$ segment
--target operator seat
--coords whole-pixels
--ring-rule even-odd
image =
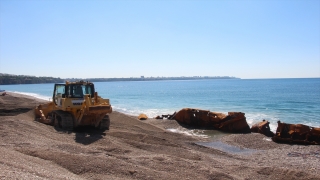
[[[77,97],[83,97],[83,91],[81,87],[82,86],[77,86],[75,87],[74,96]]]

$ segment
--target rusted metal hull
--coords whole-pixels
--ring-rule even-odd
[[[300,124],[294,124],[282,123],[278,120],[278,125],[275,136],[272,139],[273,141],[281,143],[306,144],[320,145],[320,128],[311,127],[306,125]]]
[[[215,112],[211,112],[207,110],[194,109],[190,108],[186,108],[182,109],[173,115],[171,119],[173,119],[182,124],[198,127],[211,129],[215,129],[228,132],[237,133],[251,133],[250,128],[246,120],[245,114],[241,112],[228,112],[228,114],[219,113]]]
[[[262,122],[256,124],[251,127],[251,132],[260,133],[266,135],[264,136],[273,137],[275,135],[271,130],[269,124],[270,124],[267,120],[263,120]]]

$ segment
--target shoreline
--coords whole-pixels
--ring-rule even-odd
[[[155,123],[156,121],[163,122],[165,121],[170,123],[165,124],[167,124],[167,126],[163,127],[164,128],[168,131],[175,133],[183,134],[189,136],[193,136],[208,139],[212,141],[217,141],[221,139],[222,137],[232,133],[229,133],[217,130],[213,130],[195,129],[190,129],[184,128],[178,124],[175,120],[162,119],[160,120],[153,117],[148,117],[148,120],[142,120],[147,122],[152,121]],[[40,101],[47,102],[51,102],[44,99],[40,98],[36,96],[29,95],[26,93],[19,93],[9,92],[15,94],[15,96],[18,95],[24,97],[29,97],[32,99],[39,99]],[[138,118],[139,114],[134,115],[119,111],[115,110],[113,112],[121,113],[122,114],[132,117],[136,119]],[[173,124],[172,126],[168,126],[168,125],[169,124]],[[175,123],[171,123],[169,122],[173,121]],[[205,131],[206,132],[201,132],[201,131]],[[158,126],[160,125],[159,123]]]
[[[134,116],[127,115],[116,111],[110,114],[111,123],[110,130],[100,133],[93,130],[83,131],[75,131],[68,133],[58,130],[51,126],[34,121],[32,108],[36,105],[47,101],[19,94],[9,93],[9,96],[0,96],[0,151],[1,155],[0,172],[0,177],[11,179],[15,178],[22,179],[62,179],[66,178],[75,179],[215,179],[320,179],[320,145],[295,145],[279,144],[269,140],[264,135],[255,133],[247,134],[231,134],[221,137],[220,142],[207,147],[197,143],[201,142],[213,142],[202,137],[189,136],[168,131],[167,128],[179,128],[179,124],[172,120],[168,121],[155,119],[139,120]],[[238,147],[232,151],[244,151],[248,149],[254,151],[247,153],[234,153],[222,148]]]
[[[285,111],[284,113],[280,112],[265,112],[265,110],[251,110],[239,108],[238,109],[234,109],[226,107],[221,110],[218,108],[214,108],[212,109],[199,106],[188,107],[191,108],[195,108],[202,107],[198,109],[204,109],[209,110],[212,112],[218,112],[226,114],[230,111],[235,112],[244,112],[245,114],[248,125],[251,127],[256,124],[261,122],[264,119],[270,122],[269,126],[270,126],[271,131],[275,133],[278,125],[277,122],[278,121],[291,124],[302,124],[307,125],[311,127],[320,127],[315,110],[312,114],[299,113],[304,115],[300,115],[295,118],[297,119],[292,119],[293,114]],[[143,106],[135,108],[134,104],[121,104],[119,100],[117,105],[113,104],[113,100],[111,98],[111,104],[115,105],[113,107],[115,111],[133,116],[137,116],[141,113],[145,113],[148,117],[153,118],[159,115],[160,116],[163,114],[172,114],[175,112],[177,112],[185,107],[181,105],[177,108],[172,108],[171,106],[167,106],[167,108],[160,107],[156,104],[152,104],[148,107],[143,107]],[[22,92],[10,91],[6,91],[9,92],[16,93],[43,99],[44,100],[48,100],[52,98],[48,95],[44,96],[39,94],[34,93]],[[105,93],[102,97],[109,97]],[[123,99],[120,101],[124,101]],[[312,118],[310,117],[315,116]]]

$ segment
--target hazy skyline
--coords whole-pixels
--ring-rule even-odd
[[[70,0],[47,1],[33,0],[0,0],[0,73],[67,78],[82,78],[145,77],[192,76],[232,76],[242,78],[291,78],[320,77],[320,0],[275,0],[203,1],[184,0],[178,1],[121,1],[84,0],[80,1]]]

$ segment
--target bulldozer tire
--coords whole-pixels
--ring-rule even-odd
[[[61,124],[63,129],[65,130],[72,131],[73,131],[73,119],[71,115],[67,115],[69,116],[65,116],[63,119]]]
[[[59,129],[60,127],[64,130],[69,131],[73,131],[74,127],[72,115],[66,112],[62,111],[56,111],[54,112],[56,116],[54,124],[56,128],[56,124]]]
[[[54,127],[59,129],[62,128],[61,125],[61,120],[57,119],[54,119],[53,126],[54,124]]]
[[[102,130],[109,130],[110,123],[110,119],[108,115],[105,115],[103,119],[101,120],[99,129]]]

